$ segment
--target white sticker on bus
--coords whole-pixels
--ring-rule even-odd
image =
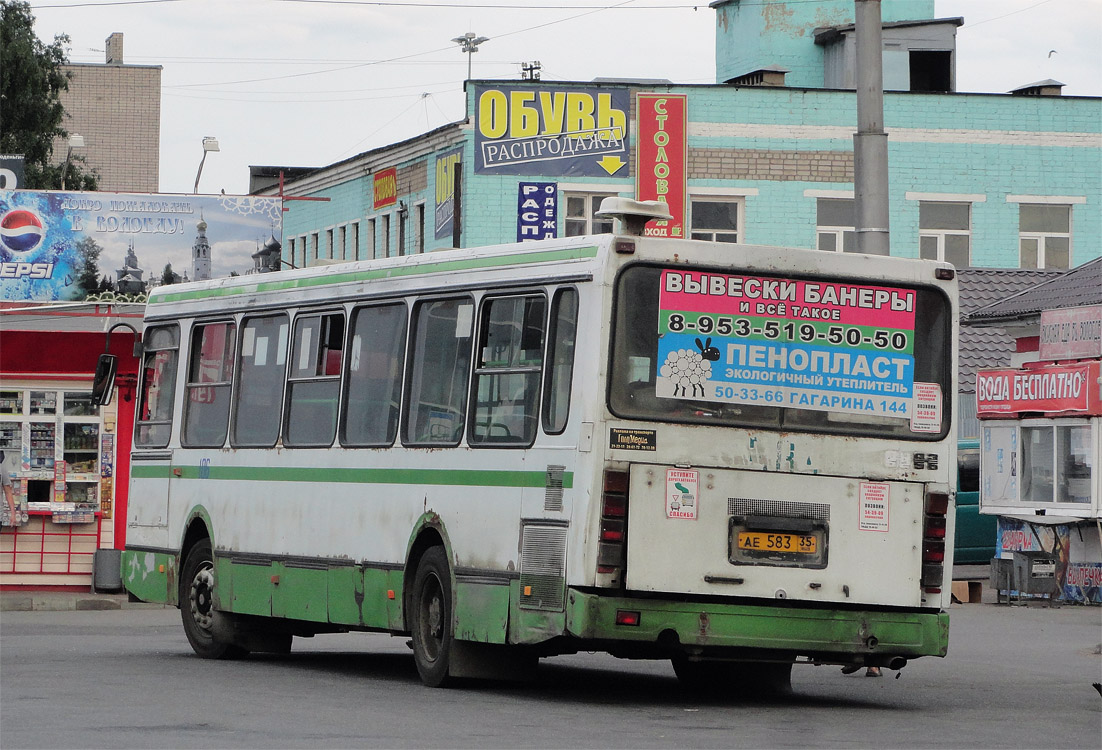
[[[666,476],[666,512],[667,518],[687,519],[694,520],[698,518],[699,502],[699,471],[695,470],[673,469],[668,469]]]
[[[859,529],[865,531],[888,532],[889,528],[889,485],[885,483],[862,482],[859,486],[859,498],[860,506]]]
[[[912,432],[928,432],[937,433],[941,431],[942,415],[942,398],[940,385],[936,383],[925,383],[915,382],[910,426]]]
[[[312,375],[316,373],[310,372],[310,361],[312,352],[311,347],[312,329],[303,326],[300,347],[301,345],[299,361],[297,367],[300,375]]]
[[[289,325],[285,323],[279,326],[279,332],[276,353],[276,365],[281,366],[285,364],[286,360],[287,344]]]
[[[473,322],[473,305],[468,304],[464,304],[457,307],[455,338],[460,339],[471,337]]]
[[[262,336],[257,336],[255,344],[255,355],[253,363],[253,366],[258,367],[264,367],[267,363],[267,357],[268,337]]]

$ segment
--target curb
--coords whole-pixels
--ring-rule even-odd
[[[20,593],[15,592],[6,592],[0,595],[0,612],[23,611],[75,611],[116,610],[137,607],[161,606],[129,601],[127,594],[81,594],[45,592]]]

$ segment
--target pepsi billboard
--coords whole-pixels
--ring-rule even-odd
[[[151,288],[160,284],[252,273],[259,267],[256,259],[261,248],[273,249],[272,239],[282,241],[282,204],[279,198],[252,196],[198,196],[192,195],[0,190],[0,301],[79,301],[90,297],[143,299]]]

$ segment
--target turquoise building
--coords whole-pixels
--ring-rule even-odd
[[[719,0],[710,4],[716,14],[717,83],[708,85],[598,79],[588,82],[475,80],[468,82],[466,119],[316,170],[295,170],[285,184],[285,195],[330,200],[286,202],[282,259],[298,267],[328,260],[368,258],[612,230],[595,212],[606,195],[667,199],[676,219],[651,231],[666,235],[842,251],[853,250],[853,135],[856,129],[853,0],[810,3]],[[933,19],[933,0],[883,1],[884,123],[888,136],[891,254],[943,259],[960,266],[1015,268],[1071,268],[1102,254],[1102,98],[1060,96],[1061,83],[1045,80],[1005,94],[956,92],[956,32],[963,18]],[[256,170],[253,191],[272,196],[278,189],[259,184],[264,167]]]

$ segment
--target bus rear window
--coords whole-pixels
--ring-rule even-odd
[[[935,288],[908,286],[883,280],[796,278],[730,273],[707,269],[665,268],[640,264],[626,268],[618,278],[609,406],[615,415],[625,418],[935,440],[947,434],[951,415],[951,310],[948,298]]]

